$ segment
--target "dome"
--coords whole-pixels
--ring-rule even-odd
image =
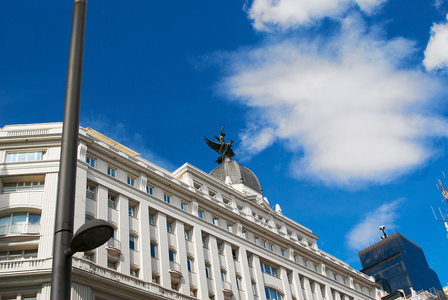
[[[249,169],[241,165],[235,161],[230,158],[226,158],[225,161],[218,166],[210,172],[210,175],[219,180],[227,183],[228,181],[227,177],[231,178],[230,179],[230,184],[242,184],[261,194],[262,190],[258,179],[254,173]]]

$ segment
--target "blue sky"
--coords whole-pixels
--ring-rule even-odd
[[[280,204],[285,215],[310,228],[318,235],[320,248],[360,269],[357,251],[379,240],[379,226],[384,224],[389,235],[398,231],[422,247],[430,265],[438,274],[443,287],[448,283],[447,236],[443,223],[435,221],[430,206],[448,208],[436,186],[436,180],[448,171],[447,145],[448,127],[447,108],[448,27],[447,22],[448,0],[256,0],[252,1],[193,0],[189,1],[106,1],[92,1],[88,3],[82,91],[81,125],[91,127],[141,153],[146,158],[173,172],[186,161],[209,173],[215,166],[216,154],[206,146],[202,137],[217,134],[224,123],[227,136],[235,141],[235,159],[255,172],[271,205]],[[0,125],[62,121],[73,1],[24,1],[3,1],[0,16]]]

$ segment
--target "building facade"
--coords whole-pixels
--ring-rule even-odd
[[[79,137],[75,214],[75,230],[87,221],[97,218],[107,220],[115,229],[114,235],[107,243],[93,251],[75,254],[73,258],[72,283],[72,299],[102,300],[117,299],[225,299],[359,300],[380,299],[374,278],[357,271],[344,262],[317,248],[317,236],[307,228],[286,217],[278,206],[274,210],[263,196],[255,175],[248,169],[229,159],[209,174],[187,163],[171,173],[144,159],[134,151],[89,128],[80,128]],[[1,128],[0,136],[0,299],[49,299],[50,291],[54,223],[62,123],[10,125]],[[244,180],[237,182],[222,172],[225,164],[239,172]]]
[[[441,292],[443,290],[437,275],[429,266],[422,248],[417,245],[399,233],[386,237],[379,242],[359,252],[359,255],[363,268],[362,272],[375,277],[383,290],[390,293],[400,290],[404,291],[406,295],[411,295],[413,287],[415,291],[436,289]]]

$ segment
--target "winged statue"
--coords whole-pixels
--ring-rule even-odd
[[[232,149],[232,146],[233,142],[231,139],[229,143],[226,143],[224,137],[225,137],[225,133],[223,133],[223,132],[225,125],[223,125],[219,136],[218,138],[215,134],[214,137],[218,142],[215,142],[211,140],[206,137],[204,137],[205,141],[209,147],[216,151],[217,153],[221,155],[216,161],[220,165],[225,159],[227,157],[231,158],[235,156],[235,154]]]

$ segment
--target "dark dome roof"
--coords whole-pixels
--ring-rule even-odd
[[[232,184],[242,183],[246,186],[256,191],[257,192],[262,193],[261,187],[259,182],[255,174],[249,169],[241,165],[235,161],[227,157],[224,162],[210,172],[210,175],[219,180],[226,183],[226,177],[229,176]]]

